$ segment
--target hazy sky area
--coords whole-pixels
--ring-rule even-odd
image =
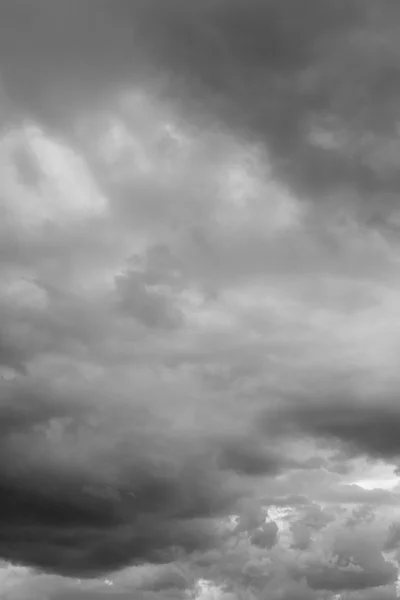
[[[389,0],[0,0],[0,600],[393,600],[400,595],[400,132],[400,1]]]

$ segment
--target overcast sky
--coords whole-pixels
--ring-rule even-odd
[[[400,127],[400,4],[393,0],[0,0],[0,597],[7,600],[393,600],[397,597],[400,554]]]

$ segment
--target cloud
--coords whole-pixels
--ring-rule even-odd
[[[180,318],[179,309],[174,311],[174,307],[169,305],[168,300],[160,293],[147,288],[134,273],[120,276],[117,281],[117,287],[120,294],[120,309],[150,328],[160,329],[178,327],[180,323]]]
[[[396,81],[398,47],[396,22],[397,8],[388,3],[377,9],[375,3],[316,1],[310,5],[308,21],[302,20],[297,4],[290,0],[285,2],[253,0],[249,3],[206,1],[193,10],[177,0],[167,7],[158,1],[114,4],[105,0],[94,8],[90,0],[77,10],[52,5],[45,0],[32,17],[31,8],[22,3],[15,5],[8,2],[2,7],[3,39],[2,80],[12,102],[54,124],[65,126],[79,111],[104,105],[116,91],[125,90],[133,83],[149,85],[172,98],[191,120],[201,124],[213,122],[265,145],[277,174],[303,195],[352,205],[368,223],[389,225],[395,212],[396,176],[396,108],[398,96]],[[27,22],[34,23],[27,32]],[[89,27],[95,18],[96,28]]]
[[[303,523],[300,522],[296,522],[291,526],[293,538],[293,547],[304,550],[308,548],[310,541],[311,537],[309,528]]]
[[[306,576],[307,583],[313,589],[322,589],[337,592],[343,590],[358,590],[373,587],[377,587],[392,583],[397,579],[397,569],[391,565],[389,565],[381,571],[375,571],[367,572],[355,566],[341,569],[324,568],[310,569]]]
[[[3,570],[10,598],[111,598],[223,600],[302,599],[328,600],[395,597],[398,565],[397,533],[399,489],[394,480],[399,459],[397,393],[399,383],[398,176],[398,8],[392,2],[310,0],[306,13],[296,0],[135,1],[85,0],[76,5],[39,0],[33,9],[27,2],[6,0],[0,8],[0,557],[16,565]],[[392,479],[392,489],[373,489]]]
[[[386,551],[390,551],[396,549],[400,541],[400,534],[399,530],[398,523],[393,523],[388,532],[387,538],[385,542],[384,548]]]
[[[21,414],[14,408],[9,418],[6,405],[2,411],[3,417],[1,482],[2,496],[0,552],[5,559],[68,574],[90,576],[134,562],[147,560],[164,561],[174,546],[194,550],[215,543],[211,518],[228,509],[238,492],[230,488],[229,481],[212,465],[212,454],[208,457],[181,440],[168,440],[156,424],[136,411],[130,411],[124,416],[133,419],[129,433],[124,434],[108,415],[92,410],[85,419],[72,412],[66,416],[33,410],[34,395],[28,395],[30,413],[24,406],[24,399],[18,390],[14,394],[14,406],[21,404]],[[148,437],[153,426],[158,440],[149,441]]]
[[[396,459],[399,453],[397,441],[398,411],[395,402],[390,398],[384,403],[378,404],[358,402],[351,398],[345,399],[340,397],[333,401],[327,398],[324,402],[311,400],[299,401],[296,406],[291,406],[284,410],[279,418],[283,429],[293,427],[299,431],[309,434],[343,442],[350,451],[365,453],[376,458]],[[270,417],[266,416],[267,424]]]
[[[262,528],[254,530],[251,537],[251,543],[262,548],[269,548],[275,545],[277,538],[278,528],[275,522],[263,524]]]
[[[160,8],[157,3],[150,3],[142,16],[153,54],[173,73],[178,73],[184,82],[177,93],[185,95],[185,100],[199,112],[195,96],[201,97],[204,113],[210,119],[210,113],[222,123],[266,145],[278,174],[291,182],[302,193],[320,199],[349,193],[357,196],[356,207],[360,205],[365,219],[387,218],[392,210],[389,199],[380,210],[373,199],[377,189],[390,195],[397,180],[389,159],[393,152],[393,137],[389,127],[395,124],[397,89],[393,83],[398,49],[394,25],[390,24],[397,11],[391,4],[377,10],[371,3],[312,3],[307,22],[300,17],[296,2],[255,2],[245,5],[239,2],[205,3],[195,11],[186,11],[184,5],[177,3],[173,9],[165,10],[163,20],[155,18]]]
[[[222,443],[222,448],[219,457],[219,464],[225,468],[230,469],[243,475],[256,476],[277,474],[282,469],[289,466],[290,462],[268,450],[268,448],[264,448],[254,440],[247,438],[242,439],[234,438]]]

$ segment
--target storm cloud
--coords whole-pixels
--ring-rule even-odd
[[[398,441],[399,335],[399,105],[400,7],[393,0],[349,0],[111,0],[4,0],[0,6],[0,554],[0,587],[12,599],[103,598],[259,600],[393,598],[397,597],[400,445]]]

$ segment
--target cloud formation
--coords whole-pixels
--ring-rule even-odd
[[[3,1],[0,7],[0,554],[0,587],[10,600],[136,597],[141,600],[330,600],[393,599],[398,592],[399,457],[397,392],[399,384],[399,119],[399,6],[390,0],[308,0],[307,9],[296,0],[143,0]]]

